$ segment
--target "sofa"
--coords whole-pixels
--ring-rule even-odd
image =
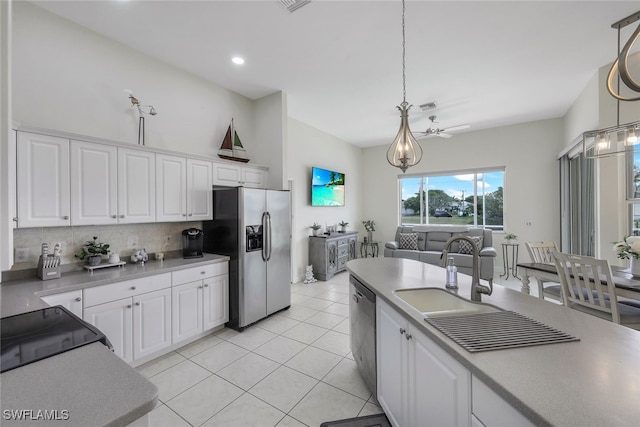
[[[394,241],[385,243],[384,250],[384,257],[391,257],[412,259],[435,265],[441,265],[441,256],[447,241],[454,236],[461,235],[473,238],[480,247],[479,258],[479,266],[480,278],[492,283],[494,271],[494,261],[497,254],[492,241],[492,230],[464,226],[426,225],[418,226],[401,226],[397,228]],[[472,249],[467,242],[462,243],[458,241],[452,244],[448,255],[453,257],[459,272],[471,276],[473,262]]]

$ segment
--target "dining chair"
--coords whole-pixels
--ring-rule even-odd
[[[552,254],[560,251],[555,241],[538,241],[536,242],[526,242],[525,245],[533,263],[542,263],[553,264],[554,262]],[[562,288],[560,284],[546,280],[542,278],[534,276],[537,282],[539,291],[538,295],[542,300],[546,296],[556,301],[563,302],[562,293]],[[544,283],[555,283],[555,284],[544,287]]]
[[[610,266],[607,260],[590,257],[558,252],[554,252],[553,257],[562,286],[565,306],[635,329],[640,330],[640,308],[618,302],[615,285]]]

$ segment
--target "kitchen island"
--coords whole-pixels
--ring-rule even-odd
[[[445,270],[439,267],[411,260],[392,258],[351,260],[347,265],[349,272],[375,293],[378,299],[402,315],[413,329],[420,332],[469,372],[473,381],[493,392],[531,423],[535,425],[580,426],[622,426],[637,425],[640,415],[640,332],[496,285],[491,296],[482,295],[483,302],[516,312],[578,338],[581,341],[475,353],[470,353],[425,322],[423,315],[393,293],[398,289],[433,287],[444,289]],[[471,278],[460,274],[458,296],[470,299]],[[476,402],[471,395],[471,407]]]

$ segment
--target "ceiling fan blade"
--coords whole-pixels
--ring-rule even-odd
[[[442,132],[438,132],[436,135],[439,137],[448,139],[449,138],[453,137],[453,135],[446,133]]]
[[[448,128],[442,130],[449,132],[453,132],[470,128],[472,126],[469,124],[462,124],[464,125],[460,125],[449,127]]]

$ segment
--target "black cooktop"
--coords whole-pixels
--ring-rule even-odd
[[[110,348],[111,346],[105,335],[96,328],[79,318],[62,306],[54,306],[0,319],[0,373],[88,344],[99,341]]]

